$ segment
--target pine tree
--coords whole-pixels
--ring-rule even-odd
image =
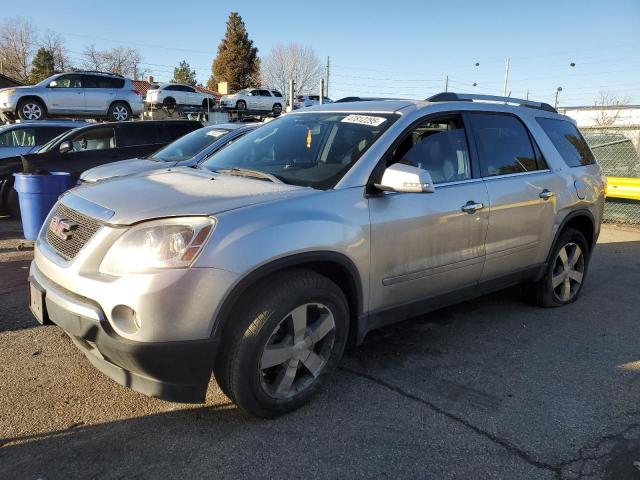
[[[51,51],[41,47],[38,50],[32,62],[32,66],[29,78],[31,83],[35,84],[47,78],[55,73],[55,58]]]
[[[197,83],[195,70],[192,70],[190,66],[186,61],[187,60],[182,60],[179,64],[179,66],[174,68],[174,72],[172,82],[177,83],[192,85],[192,86]]]
[[[226,80],[230,93],[252,86],[256,86],[259,78],[259,60],[257,56],[257,48],[253,46],[253,41],[249,39],[245,26],[240,15],[236,12],[231,12],[227,25],[226,33],[218,48],[217,55],[212,66],[212,74],[208,82],[208,87],[217,91],[217,84]]]

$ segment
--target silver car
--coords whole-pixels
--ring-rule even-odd
[[[228,123],[205,127],[194,131],[178,139],[150,155],[143,158],[136,158],[114,162],[88,169],[81,174],[78,183],[102,181],[106,179],[173,167],[182,166],[194,167],[224,147],[260,125],[256,124]]]
[[[346,344],[360,344],[370,330],[514,284],[525,283],[533,301],[544,307],[558,307],[578,299],[599,232],[605,193],[605,179],[574,122],[546,104],[508,98],[445,93],[424,101],[371,101],[310,107],[282,117],[254,130],[205,161],[199,169],[174,168],[78,187],[59,199],[40,232],[30,270],[30,306],[39,322],[56,324],[66,332],[94,366],[123,385],[159,398],[177,401],[203,401],[212,371],[223,391],[242,409],[260,417],[275,416],[302,406],[315,394],[339,363]]]
[[[0,114],[9,119],[36,120],[57,116],[68,116],[94,118],[107,118],[114,121],[124,121],[141,114],[145,108],[140,92],[136,90],[130,80],[119,75],[100,72],[79,72],[56,74],[32,86],[11,87],[0,90]]]
[[[82,121],[68,120],[52,120],[50,121],[28,121],[0,126],[0,159],[27,154],[36,150],[40,147],[59,135],[69,130],[87,125],[87,123]]]

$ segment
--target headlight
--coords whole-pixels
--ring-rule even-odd
[[[118,276],[130,273],[139,273],[151,271],[155,269],[178,268],[185,268],[190,266],[206,243],[215,225],[215,220],[207,217],[182,217],[148,222],[135,226],[122,235],[110,248],[104,258],[99,268],[100,272]]]

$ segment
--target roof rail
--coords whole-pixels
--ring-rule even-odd
[[[125,78],[123,75],[115,73],[101,71],[95,70],[77,70],[70,72],[66,72],[69,73],[93,73],[105,75],[118,77],[121,78]]]
[[[426,99],[426,101],[433,102],[458,101],[480,101],[506,103],[518,105],[542,110],[557,113],[556,109],[547,103],[538,102],[510,97],[486,95],[448,92],[443,92],[434,95]]]

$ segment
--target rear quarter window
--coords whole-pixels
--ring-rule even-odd
[[[150,122],[147,123],[142,122],[138,123],[132,123],[121,125],[119,126],[118,139],[118,146],[122,147],[126,147],[146,145],[155,144],[160,142],[159,138],[160,134],[158,130],[158,125]]]
[[[165,130],[166,132],[164,136],[161,140],[162,143],[169,143],[201,127],[199,124],[195,123],[185,122],[179,123],[170,123],[165,125]]]
[[[537,118],[536,120],[543,129],[569,167],[576,167],[595,164],[595,158],[587,143],[575,125],[568,121],[564,120],[548,118]]]

